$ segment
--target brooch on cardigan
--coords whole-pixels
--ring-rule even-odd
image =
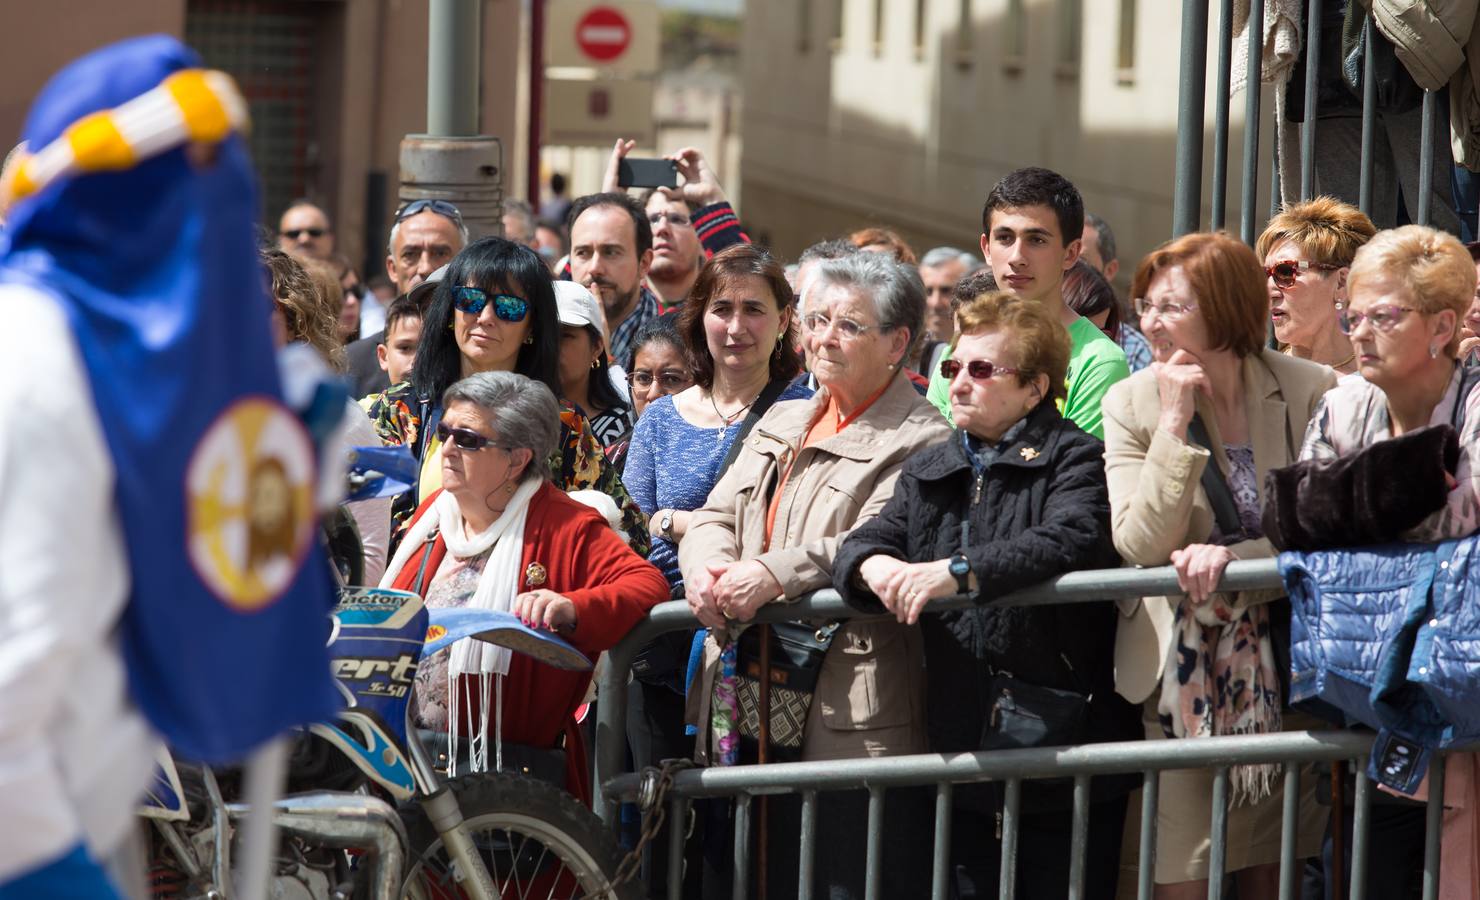
[[[1040,454],[1039,450],[1029,447],[1023,447],[1020,451],[1021,456],[1027,461],[1031,461],[1037,458]]]
[[[537,587],[546,583],[547,579],[547,570],[542,564],[535,562],[526,567],[525,578],[528,585],[532,587]]]

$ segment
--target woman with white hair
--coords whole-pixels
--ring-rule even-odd
[[[599,514],[550,483],[548,459],[556,448],[561,426],[558,402],[546,385],[512,372],[483,372],[453,383],[440,398],[444,412],[436,428],[442,447],[440,488],[420,506],[380,586],[422,593],[429,608],[465,606],[512,612],[530,626],[556,631],[591,659],[617,643],[652,606],[669,598],[662,574],[631,550]],[[461,743],[469,749],[467,764],[474,772],[489,768],[488,737],[545,752],[555,752],[564,738],[565,787],[583,801],[589,801],[589,773],[581,732],[571,713],[583,702],[591,674],[553,668],[526,656],[466,639],[424,661],[416,676],[414,708],[418,727],[448,733],[449,756],[457,765]],[[471,721],[470,733],[459,733]]]

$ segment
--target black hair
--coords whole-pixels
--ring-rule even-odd
[[[689,350],[678,327],[678,311],[674,310],[649,320],[640,328],[632,343],[628,358],[622,361],[625,369],[630,375],[635,369],[635,356],[650,343],[662,343],[679,353],[691,375],[693,367]]]
[[[397,297],[392,301],[387,310],[380,343],[384,345],[395,324],[404,319],[422,319],[424,311],[420,304],[413,300],[407,295],[403,294]]]
[[[1025,167],[1007,174],[993,187],[985,202],[982,215],[982,233],[991,233],[990,220],[993,210],[1012,209],[1036,205],[1047,206],[1053,210],[1058,220],[1062,242],[1065,246],[1081,237],[1084,227],[1084,206],[1082,196],[1076,187],[1064,177],[1050,170],[1038,167]]]
[[[484,237],[468,245],[454,257],[443,280],[439,282],[423,318],[423,329],[410,378],[418,393],[438,400],[446,389],[461,378],[461,356],[452,326],[455,313],[452,301],[452,287],[472,284],[486,291],[510,290],[523,296],[529,304],[529,342],[520,347],[514,371],[546,385],[558,397],[562,396],[557,367],[560,333],[553,283],[547,265],[536,252],[525,246],[499,237]]]
[[[1108,310],[1109,314],[1104,330],[1113,338],[1118,337],[1120,326],[1119,305],[1112,287],[1102,274],[1081,257],[1065,272],[1062,284],[1062,294],[1066,307],[1087,318]]]
[[[630,408],[631,404],[617,389],[611,378],[611,370],[608,360],[609,348],[603,347],[603,351],[598,355],[592,368],[587,388],[588,400],[593,407],[606,410],[622,408]],[[600,333],[595,325],[585,325],[584,329],[592,338],[593,344],[601,340]]]
[[[957,310],[962,304],[970,301],[983,294],[999,291],[999,287],[991,270],[985,267],[965,276],[957,282],[953,292],[951,303],[953,310]]]
[[[636,254],[639,258],[653,247],[652,229],[643,206],[635,199],[625,193],[609,192],[586,195],[575,200],[567,216],[567,228],[572,235],[575,223],[583,212],[596,207],[610,206],[619,208],[627,212],[633,222],[636,242]]]
[[[563,173],[557,172],[551,174],[549,185],[552,193],[558,196],[564,193],[566,186],[566,179]]]

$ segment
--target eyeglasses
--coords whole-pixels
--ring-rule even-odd
[[[319,238],[326,234],[327,230],[323,228],[313,227],[308,228],[292,229],[284,230],[280,232],[281,236],[290,240],[299,240],[302,236],[306,235],[312,238]]]
[[[401,206],[397,211],[395,218],[396,223],[424,211],[430,211],[453,221],[459,228],[463,228],[463,219],[459,209],[453,203],[443,200],[431,200],[423,199],[410,202]]]
[[[649,223],[654,227],[658,227],[665,219],[672,225],[676,227],[686,227],[692,224],[691,218],[683,214],[664,211],[652,214],[648,216]]]
[[[823,314],[811,313],[802,317],[803,326],[810,332],[818,334],[826,331],[830,325],[834,327],[841,338],[848,340],[856,339],[878,326],[865,325],[848,318],[840,318],[833,320]]]
[[[947,379],[953,381],[964,368],[972,379],[979,381],[984,381],[990,379],[996,375],[1015,375],[1021,371],[1017,368],[1001,366],[986,360],[972,360],[964,364],[960,361],[955,359],[946,359],[941,361],[939,368],[942,375]]]
[[[523,321],[528,313],[528,302],[522,298],[506,294],[496,294],[491,297],[487,292],[475,287],[461,286],[453,289],[453,305],[458,311],[476,316],[481,314],[491,300],[494,305],[494,313],[497,318],[505,322],[516,323]]]
[[[1194,311],[1199,307],[1194,303],[1166,303],[1156,304],[1145,298],[1136,298],[1133,302],[1134,309],[1138,317],[1144,317],[1154,311],[1158,317],[1173,320],[1179,319],[1186,314]]]
[[[1279,288],[1288,289],[1294,286],[1301,272],[1310,270],[1327,271],[1335,271],[1341,267],[1329,264],[1317,263],[1301,260],[1283,260],[1264,268],[1266,274]]]
[[[627,381],[632,387],[642,390],[649,390],[655,381],[659,384],[661,390],[665,393],[676,393],[694,384],[692,377],[675,372],[654,373],[642,370],[637,370],[627,375]]]
[[[491,446],[505,449],[494,440],[468,429],[448,426],[444,423],[439,423],[434,431],[438,441],[444,445],[450,443],[461,450],[476,452]]]
[[[1351,335],[1364,321],[1368,321],[1377,332],[1389,333],[1407,313],[1414,311],[1414,308],[1391,305],[1374,306],[1368,313],[1360,313],[1345,309],[1338,312],[1338,327],[1344,335]]]

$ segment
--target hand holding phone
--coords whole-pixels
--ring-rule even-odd
[[[678,183],[678,166],[673,160],[658,158],[643,158],[623,157],[618,164],[618,186],[622,188],[633,187],[657,187],[676,188]]]

